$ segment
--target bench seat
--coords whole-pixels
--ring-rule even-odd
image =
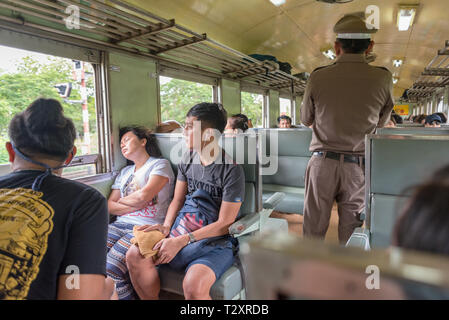
[[[262,198],[264,202],[276,192],[281,192],[285,194],[285,197],[281,203],[276,206],[275,210],[281,212],[285,213],[298,214],[303,214],[304,204],[304,196],[305,188],[297,187],[293,187],[271,184],[263,184],[263,193]]]

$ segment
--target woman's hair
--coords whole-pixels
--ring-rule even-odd
[[[208,103],[204,102],[196,105],[189,110],[186,117],[196,117],[198,121],[201,121],[201,129],[212,128],[217,130],[222,134],[226,126],[227,120],[227,113],[221,104],[215,103]]]
[[[22,152],[31,156],[36,155],[46,156],[49,158],[64,161],[69,155],[73,148],[76,135],[75,127],[71,119],[65,117],[63,113],[63,109],[61,105],[57,100],[51,99],[39,98],[32,103],[22,112],[15,115],[9,125],[9,136],[14,146]]]
[[[182,128],[180,124],[175,120],[170,120],[163,122],[156,126],[155,133],[170,133],[177,129]]]
[[[248,129],[249,128],[248,123],[249,121],[247,116],[243,114],[234,114],[236,115],[232,115],[229,119],[229,123],[232,129],[239,129],[243,131],[241,132],[246,132]]]
[[[400,217],[396,223],[393,234],[393,244],[406,249],[424,251],[431,253],[449,255],[449,165],[435,172],[430,180],[417,188],[408,204],[402,212]]]
[[[421,114],[417,116],[416,116],[414,120],[412,120],[416,123],[421,123],[423,119],[424,121],[427,115],[425,114]]]
[[[160,158],[162,155],[154,135],[148,128],[141,126],[129,126],[120,128],[119,135],[120,142],[122,138],[126,133],[131,132],[136,135],[140,139],[147,139],[146,143],[145,148],[149,156],[157,158]]]

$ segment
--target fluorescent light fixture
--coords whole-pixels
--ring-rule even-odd
[[[393,84],[397,84],[399,80],[399,78],[395,77],[393,77]]]
[[[417,6],[400,6],[399,8],[397,22],[398,30],[401,31],[407,31],[412,25],[416,14],[417,8]]]
[[[394,60],[393,61],[393,65],[398,68],[403,64],[403,60],[401,59],[396,59]]]
[[[335,53],[332,49],[330,49],[322,51],[323,55],[324,55],[328,58],[332,60],[334,60],[336,58],[336,54]]]
[[[278,6],[282,5],[287,1],[285,0],[270,0],[270,2],[276,6]]]

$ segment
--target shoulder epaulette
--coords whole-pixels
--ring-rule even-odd
[[[328,65],[319,67],[313,70],[312,73],[319,70],[329,67],[335,65],[335,63]]]
[[[382,66],[374,66],[374,67],[382,69],[390,73],[392,72],[387,68]]]

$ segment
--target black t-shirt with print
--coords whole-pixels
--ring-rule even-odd
[[[243,202],[245,193],[245,178],[243,168],[237,164],[222,150],[222,157],[217,158],[217,160],[210,165],[204,166],[201,163],[197,152],[192,151],[185,154],[181,162],[178,166],[178,174],[177,179],[181,181],[186,181],[188,186],[188,193],[191,194],[198,189],[203,189],[209,193],[219,207],[222,201],[231,202]]]
[[[0,177],[0,299],[57,299],[58,276],[66,274],[72,275],[67,282],[67,288],[75,289],[78,284],[74,274],[99,274],[106,275],[106,245],[108,218],[107,201],[99,192],[89,186],[53,175],[46,177],[43,181],[39,191],[33,191],[31,187],[34,180],[43,171],[25,170]]]

